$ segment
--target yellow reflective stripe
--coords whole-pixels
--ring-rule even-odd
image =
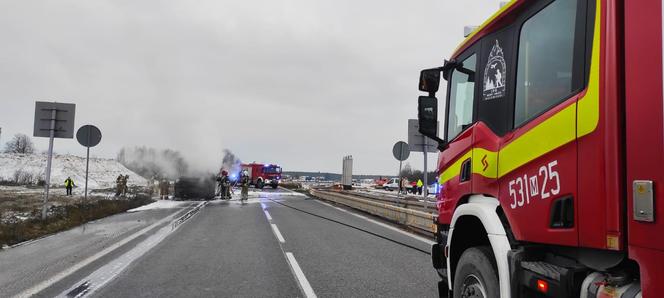
[[[497,152],[490,151],[482,148],[472,148],[472,172],[483,176],[489,178],[497,178],[498,170],[498,156]]]
[[[594,131],[599,121],[599,90],[600,60],[600,49],[601,21],[600,23],[601,13],[601,1],[598,0],[596,6],[596,14],[594,24],[594,30],[589,79],[589,84],[585,95],[582,99],[578,101],[578,123],[577,138],[588,134]]]
[[[460,48],[461,48],[467,43],[471,40],[470,39],[485,27],[492,22],[505,11],[515,3],[518,1],[516,0],[512,0],[503,6],[495,13],[488,19],[479,26],[468,35],[464,40],[455,50],[456,53]]]
[[[501,149],[499,154],[500,160],[498,167],[498,176],[500,177],[525,164],[575,139],[576,137],[575,132],[576,104],[570,105],[533,128]]]
[[[453,178],[459,175],[461,170],[461,166],[464,161],[471,157],[472,153],[471,149],[464,154],[464,155],[459,158],[450,166],[443,171],[439,178],[439,184],[443,184]]]

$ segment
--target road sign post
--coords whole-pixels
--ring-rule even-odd
[[[429,152],[433,153],[437,152],[437,148],[438,146],[436,141],[427,137],[423,135],[419,132],[419,121],[416,119],[408,119],[408,139],[411,151],[416,152],[423,152],[424,162],[424,171],[423,176],[424,180],[423,191],[423,196],[425,199],[428,195],[428,154]]]
[[[96,127],[92,125],[85,125],[80,128],[77,132],[76,137],[79,143],[87,148],[86,163],[85,186],[84,201],[87,201],[88,177],[89,169],[89,159],[90,147],[96,146],[101,140],[101,134],[100,130]]]
[[[402,141],[398,141],[393,147],[393,155],[395,159],[399,160],[399,170],[398,174],[399,178],[397,198],[400,198],[402,185],[402,177],[401,173],[402,167],[402,162],[408,158],[410,153],[410,151],[409,147],[407,143]]]
[[[75,112],[75,104],[48,102],[41,102],[37,101],[35,105],[35,112],[33,136],[38,137],[49,137],[49,145],[46,170],[45,185],[45,190],[43,198],[42,215],[42,219],[46,219],[48,201],[50,186],[50,179],[52,160],[54,142],[54,138],[73,138],[73,132]]]

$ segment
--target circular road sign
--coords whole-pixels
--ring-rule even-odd
[[[78,129],[76,136],[77,139],[80,144],[86,147],[93,147],[97,145],[101,140],[102,136],[100,130],[96,127],[92,125],[85,125]]]
[[[400,141],[396,143],[395,144],[393,148],[393,154],[396,159],[400,161],[404,161],[405,160],[409,157],[410,151],[409,146],[406,142]]]

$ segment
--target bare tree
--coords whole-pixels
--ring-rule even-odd
[[[35,150],[34,145],[30,137],[24,134],[15,134],[10,141],[6,143],[5,152],[8,153],[13,153],[32,154]]]

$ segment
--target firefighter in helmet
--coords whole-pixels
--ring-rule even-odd
[[[115,195],[116,197],[121,195],[123,188],[123,181],[124,177],[121,173],[116,179],[116,193]]]
[[[230,189],[230,184],[231,186],[230,180],[228,176],[228,172],[224,170],[222,170],[221,175],[218,179],[219,184],[220,194],[222,200],[228,200],[231,198]]]
[[[159,186],[160,186],[160,199],[161,199],[165,200],[169,198],[169,191],[170,183],[168,180],[164,179],[162,179],[162,180]]]
[[[242,171],[240,183],[241,187],[241,200],[248,200],[248,199],[249,179],[248,173],[245,169],[245,171]]]

